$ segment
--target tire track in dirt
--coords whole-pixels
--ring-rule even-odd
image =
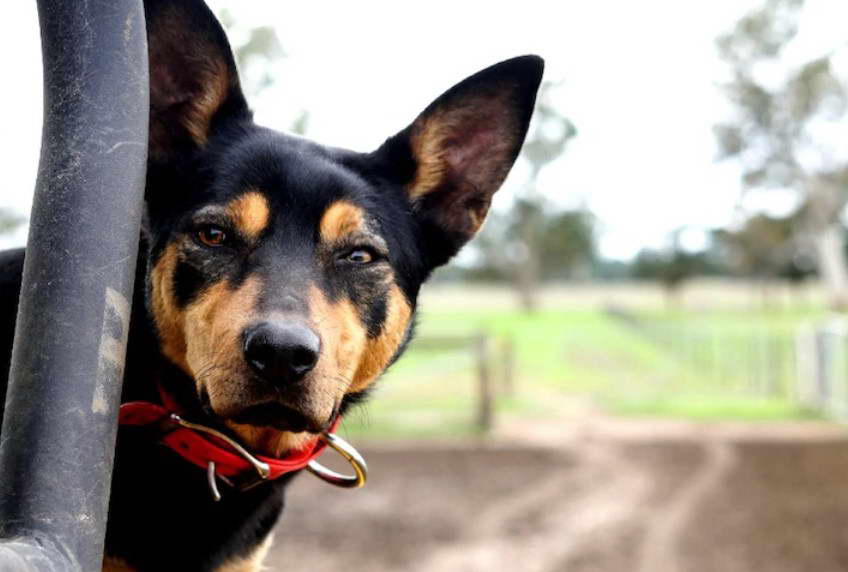
[[[555,476],[517,495],[513,495],[474,517],[474,528],[453,543],[433,552],[415,567],[416,572],[430,572],[434,570],[471,571],[506,569],[504,563],[524,572],[544,572],[550,568],[551,563],[565,560],[587,542],[601,534],[603,530],[625,521],[649,493],[650,485],[644,471],[636,470],[608,443],[588,440],[568,450],[576,459],[576,469],[568,474]],[[531,514],[541,514],[532,534],[510,535],[510,523],[526,521]],[[583,494],[574,494],[579,489]]]
[[[848,498],[841,475],[848,473],[848,445],[844,427],[806,422],[761,425],[611,418],[573,408],[569,417],[501,423],[490,444],[418,450],[405,446],[374,453],[385,479],[379,490],[362,491],[368,496],[359,501],[325,490],[320,483],[304,482],[272,559],[274,570],[337,571],[358,563],[357,569],[414,572],[454,571],[589,572],[685,572],[703,570],[847,571],[844,537]],[[316,511],[309,507],[317,494],[332,497],[329,507]],[[457,454],[468,456],[459,464]]]
[[[704,443],[705,454],[703,464],[688,483],[683,484],[659,513],[652,518],[643,540],[638,572],[683,572],[679,550],[681,535],[685,527],[708,492],[720,485],[736,463],[736,454],[732,444],[725,440],[714,439]]]

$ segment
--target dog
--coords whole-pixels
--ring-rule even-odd
[[[504,61],[469,77],[437,98],[409,125],[369,154],[333,148],[255,125],[240,86],[238,72],[224,30],[202,0],[146,0],[145,5],[149,44],[150,126],[145,204],[105,550],[104,570],[258,571],[284,504],[284,490],[298,469],[242,487],[211,464],[207,472],[187,453],[189,436],[213,448],[236,442],[253,459],[285,459],[297,452],[317,453],[316,436],[330,431],[349,408],[367,397],[376,380],[402,353],[412,337],[418,292],[433,270],[449,261],[483,224],[492,198],[514,163],[525,138],[543,71],[543,60],[533,55]],[[18,249],[0,255],[0,356],[8,369],[24,253]],[[165,414],[145,422],[124,412],[136,404]],[[224,436],[216,440],[180,424],[183,420]],[[181,431],[188,437],[176,443],[167,439]],[[224,489],[217,503],[208,487]]]

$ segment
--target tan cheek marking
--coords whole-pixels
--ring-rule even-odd
[[[128,565],[124,560],[119,558],[106,556],[103,563],[102,572],[134,572],[136,569]]]
[[[333,361],[331,374],[341,375],[345,380],[351,380],[356,368],[357,363],[365,347],[366,331],[352,303],[348,300],[344,300],[334,303],[330,303],[319,289],[313,286],[310,298],[310,309],[314,308],[313,313],[316,322],[322,330],[322,346],[328,348],[327,357]]]
[[[384,370],[402,342],[411,318],[411,308],[405,297],[397,286],[393,285],[390,290],[386,318],[382,332],[377,338],[367,341],[350,388],[348,392],[356,392],[361,391],[368,387],[379,375]]]
[[[346,236],[358,231],[364,231],[365,229],[363,209],[347,201],[342,200],[334,203],[326,210],[321,219],[319,227],[322,240],[330,243],[338,241]]]
[[[263,231],[267,228],[270,216],[270,208],[266,197],[258,191],[251,191],[242,195],[230,203],[227,208],[228,213],[237,226],[238,230],[250,239],[254,240],[260,236]]]
[[[338,399],[346,388],[338,379],[351,381],[355,373],[357,364],[365,347],[366,331],[353,305],[348,299],[335,303],[330,303],[320,289],[312,284],[309,294],[309,303],[313,321],[319,329],[325,351],[319,361],[315,377],[327,380],[328,388],[326,393],[331,394],[333,399]]]
[[[154,319],[162,344],[161,348],[164,355],[188,373],[189,367],[186,362],[186,341],[184,329],[184,316],[182,311],[177,307],[173,290],[173,278],[178,259],[176,244],[172,244],[167,247],[151,272],[151,301]]]
[[[270,535],[246,557],[238,558],[225,564],[218,569],[217,572],[257,572],[263,569],[262,564],[272,544],[273,536]]]
[[[201,379],[195,379],[196,383],[205,385],[214,408],[216,401],[230,397],[240,389],[233,383],[234,373],[241,370],[243,364],[240,340],[241,332],[253,317],[258,296],[261,289],[261,281],[255,276],[250,276],[235,291],[229,283],[221,282],[210,287],[189,306],[185,313],[185,332],[187,343],[186,360],[192,375],[201,374]]]

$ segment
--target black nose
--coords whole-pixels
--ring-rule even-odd
[[[320,349],[320,339],[311,329],[296,323],[282,323],[264,322],[251,327],[245,332],[244,343],[244,354],[247,362],[255,372],[267,380],[278,385],[296,382],[312,369],[318,360]]]

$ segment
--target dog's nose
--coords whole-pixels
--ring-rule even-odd
[[[296,323],[283,323],[263,322],[252,327],[246,331],[244,338],[244,354],[247,362],[253,370],[265,379],[275,384],[286,384],[298,381],[313,368],[318,360],[320,349],[320,338],[311,329]]]

